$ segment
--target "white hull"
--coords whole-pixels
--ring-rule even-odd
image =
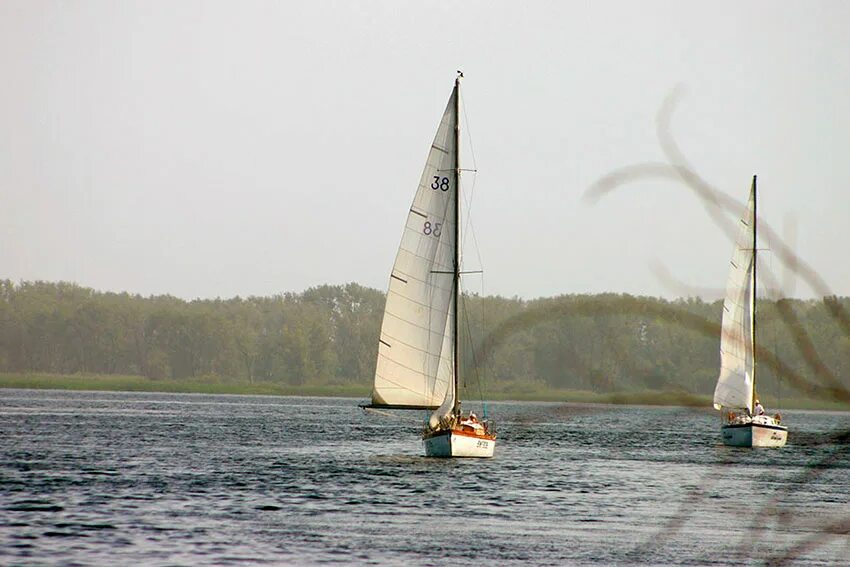
[[[787,440],[787,427],[772,423],[771,418],[763,419],[764,423],[759,422],[757,417],[752,421],[747,423],[729,424],[721,426],[721,432],[723,443],[728,446],[745,447],[781,447],[785,445]]]
[[[426,457],[440,457],[444,458],[455,457],[473,457],[484,458],[493,457],[496,442],[495,438],[461,434],[455,431],[445,431],[423,437],[423,441],[425,448]]]

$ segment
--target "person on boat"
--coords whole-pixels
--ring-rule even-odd
[[[475,430],[482,428],[482,426],[479,422],[476,415],[471,412],[468,417],[462,420],[461,423],[462,426],[467,426]]]
[[[755,403],[753,410],[753,414],[756,416],[764,415],[765,411],[763,407],[758,399],[757,400],[756,398]]]

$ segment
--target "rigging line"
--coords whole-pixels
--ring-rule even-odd
[[[483,268],[483,263],[480,248],[472,221],[472,202],[477,181],[477,173],[473,177],[472,186],[470,190],[470,194],[466,204],[467,213],[466,218],[466,225],[463,236],[463,246],[466,247],[466,240],[471,233],[472,236],[474,248],[478,262],[478,265]]]
[[[466,138],[467,138],[473,165],[472,169],[473,173],[473,180],[469,197],[467,200],[467,225],[465,229],[463,246],[466,242],[466,237],[468,233],[472,233],[477,258],[480,266],[482,267],[480,250],[477,241],[472,224],[472,201],[477,180],[477,162],[474,151],[474,147],[468,115],[466,111],[465,99],[467,95],[461,100],[461,105],[465,126]]]
[[[478,387],[479,398],[484,402],[483,389],[483,382],[479,370],[478,362],[472,338],[472,332],[470,322],[468,303],[468,299],[464,298],[464,317],[467,329],[467,335],[469,339],[471,348],[470,347],[472,362],[472,366]]]
[[[461,106],[465,124],[466,128],[467,138],[469,142],[470,153],[472,158],[473,164],[473,170],[477,170],[477,164],[474,152],[474,147],[472,141],[471,128],[470,130],[468,116],[466,111],[465,100],[468,96],[464,92],[464,96],[461,100]]]
[[[466,204],[467,214],[465,231],[463,237],[463,243],[465,248],[466,238],[471,233],[479,267],[483,267],[480,247],[478,243],[476,233],[472,224],[472,203],[477,182],[477,166],[476,171],[473,175],[472,187],[470,189]],[[467,330],[467,335],[469,339],[474,372],[479,392],[479,398],[483,401],[483,383],[481,371],[478,366],[470,325],[469,303],[465,297],[463,300],[464,308],[464,314]],[[487,333],[483,326],[484,322],[483,314],[484,310],[483,299],[483,269],[480,273],[481,277],[481,299],[480,303],[482,326],[482,333]]]
[[[463,191],[465,209],[466,211],[463,236],[464,238],[462,243],[465,247],[467,234],[469,233],[472,222],[472,207],[477,178],[477,174],[473,174],[472,184],[468,192]]]
[[[485,367],[483,369],[479,364],[471,331],[468,331],[471,346],[470,350],[474,369],[478,387],[479,398],[483,405],[483,417],[488,417],[487,407],[483,392],[486,375],[486,369],[493,363],[488,357],[484,356]],[[480,283],[481,294],[479,298],[479,302],[481,329],[481,334],[482,338],[480,343],[482,345],[487,334],[487,330],[485,318],[485,305],[484,276],[482,272]],[[470,321],[470,311],[467,307],[465,311],[467,315],[467,326],[469,329]]]
[[[463,234],[463,240],[460,245],[465,249],[466,247],[466,240],[469,236],[469,233],[472,232],[472,198],[474,197],[475,189],[475,181],[478,176],[473,173],[472,183],[472,187],[469,188],[469,192],[464,192],[463,197],[466,213],[466,218],[464,219]]]
[[[476,234],[474,230],[469,231],[472,235],[474,247],[478,261],[478,265],[482,268],[481,272],[483,275],[483,260],[481,256],[481,252],[480,247],[478,243]]]
[[[482,334],[482,344],[487,334],[487,322],[485,316],[486,312],[485,303],[485,292],[484,275],[482,274],[480,283],[481,289],[480,313]],[[483,401],[483,382],[488,379],[487,368],[491,367],[492,361],[486,355],[486,353],[482,353],[485,361],[486,367],[480,369],[482,377],[482,403]],[[484,407],[484,417],[487,418],[486,404]]]

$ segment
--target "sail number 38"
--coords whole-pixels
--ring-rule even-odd
[[[432,190],[440,190],[444,192],[449,190],[449,178],[447,177],[434,176],[433,178],[434,180],[431,185]]]

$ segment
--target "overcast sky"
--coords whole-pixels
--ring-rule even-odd
[[[208,298],[270,294],[350,281],[385,290],[409,206],[457,69],[465,71],[463,95],[477,174],[470,218],[479,251],[466,247],[467,269],[484,269],[483,293],[531,298],[566,293],[620,292],[658,296],[717,295],[725,284],[733,243],[690,189],[671,180],[647,179],[625,185],[595,201],[583,198],[594,182],[622,166],[666,161],[655,122],[666,98],[677,92],[670,132],[690,165],[712,186],[743,202],[754,173],[759,174],[759,212],[838,295],[850,295],[850,2],[249,2],[46,2],[0,1],[0,277],[15,280],[65,280],[102,290]],[[815,293],[800,280],[785,291],[805,298]],[[781,275],[781,261],[769,252],[763,262]]]

